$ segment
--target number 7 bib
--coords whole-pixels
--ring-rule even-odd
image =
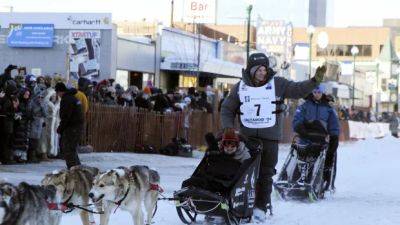
[[[241,114],[240,117],[241,122],[245,127],[250,128],[266,128],[273,127],[276,122],[276,114],[273,113],[276,111],[276,104],[273,103],[276,101],[275,88],[274,78],[264,85],[260,87],[251,87],[247,85],[242,81],[240,82],[238,91],[241,104],[240,109]]]

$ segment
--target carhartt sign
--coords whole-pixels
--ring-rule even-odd
[[[0,13],[0,26],[3,28],[8,28],[10,24],[25,24],[29,23],[40,24],[54,24],[54,29],[93,29],[97,30],[106,29],[112,29],[111,21],[111,14],[105,13]]]

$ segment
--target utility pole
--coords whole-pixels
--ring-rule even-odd
[[[171,21],[170,21],[172,29],[174,26],[174,0],[171,0]]]
[[[246,57],[247,55],[246,59],[247,61],[245,62],[248,62],[250,50],[250,36],[251,20],[251,12],[253,8],[253,5],[251,4],[249,4],[247,8],[248,17],[247,26],[247,38],[246,53]]]
[[[198,48],[197,65],[197,86],[199,85],[200,73],[201,54],[201,24],[197,23],[198,40]]]
[[[377,63],[376,68],[376,85],[377,83],[376,90],[377,90],[376,97],[377,98],[376,103],[376,116],[379,112],[379,108],[381,100],[381,96],[380,98],[381,92],[379,82],[380,81],[379,74],[379,63]]]
[[[218,19],[218,0],[215,0],[215,25],[217,25]]]
[[[355,104],[355,88],[356,74],[356,70],[355,66],[356,60],[355,62],[356,58],[356,54],[353,54],[353,89],[352,102],[352,106],[354,110]]]

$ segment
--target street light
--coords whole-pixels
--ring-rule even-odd
[[[354,46],[351,49],[351,53],[353,56],[353,88],[352,103],[352,107],[354,110],[355,94],[355,75],[356,71],[355,69],[356,57],[359,53],[359,51],[358,47]]]
[[[315,27],[313,25],[309,25],[311,26],[308,26],[306,31],[309,38],[309,79],[311,78],[312,66],[311,68],[312,54],[312,41],[313,35],[315,32]]]
[[[253,8],[254,0],[246,0],[247,6],[247,12],[248,16],[247,25],[247,37],[246,54],[246,58],[247,62],[248,62],[250,50],[250,35],[251,17],[251,13]]]

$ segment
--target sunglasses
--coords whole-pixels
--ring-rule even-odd
[[[229,147],[235,147],[239,144],[235,141],[224,141],[223,145],[224,143],[224,146]]]

